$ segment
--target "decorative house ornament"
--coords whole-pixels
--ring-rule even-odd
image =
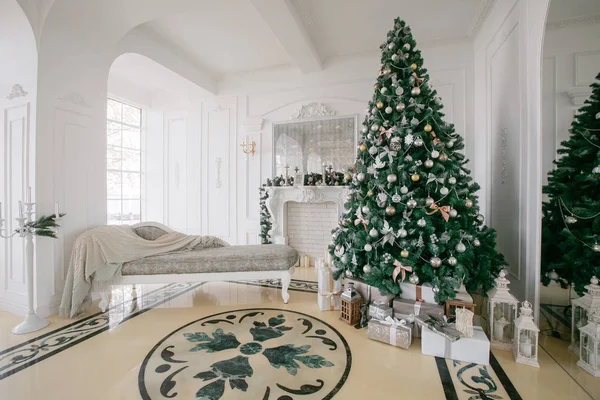
[[[12,100],[19,97],[23,97],[27,96],[28,92],[26,92],[20,84],[14,84],[6,98],[9,100]]]
[[[577,365],[595,377],[600,377],[600,308],[589,311],[589,317],[588,324],[580,329],[580,353]]]
[[[354,289],[354,285],[351,281],[347,287],[342,293],[340,297],[341,299],[341,310],[340,319],[345,322],[351,325],[354,325],[360,322],[361,316],[360,312],[363,301],[362,296]]]
[[[517,314],[518,301],[509,291],[508,286],[510,283],[506,277],[506,273],[503,269],[495,280],[495,287],[487,293],[488,299],[489,333],[491,337],[491,347],[506,350],[511,350],[512,346],[514,331],[513,327]]]
[[[536,367],[539,367],[538,359],[538,345],[539,329],[534,321],[532,307],[530,302],[526,301],[522,303],[519,316],[515,322],[514,340],[513,347],[513,354],[517,363],[519,363]]]
[[[578,354],[580,347],[579,341],[580,335],[579,329],[588,323],[588,312],[593,309],[600,308],[600,289],[598,277],[593,276],[590,280],[590,284],[585,286],[586,292],[583,296],[575,299],[571,300],[572,308],[571,335],[571,344],[569,348],[573,353]]]
[[[290,116],[291,119],[296,119],[317,117],[334,116],[336,115],[336,111],[326,104],[314,102],[303,106],[293,112]]]

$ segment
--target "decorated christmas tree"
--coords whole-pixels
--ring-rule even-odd
[[[455,292],[463,282],[468,290],[491,289],[494,279],[505,264],[504,257],[495,250],[495,231],[483,225],[484,218],[479,212],[476,192],[480,187],[473,182],[465,165],[467,161],[461,151],[464,147],[462,138],[454,130],[454,126],[444,121],[441,101],[432,87],[419,50],[407,24],[396,18],[394,26],[381,46],[381,64],[374,92],[363,124],[351,187],[340,226],[333,231],[333,243],[330,248],[337,277],[343,273],[350,277],[361,278],[386,293],[397,294],[400,290],[398,282],[407,277],[411,283],[432,283],[438,302],[455,297]]]
[[[600,276],[600,73],[592,85],[592,95],[579,110],[571,125],[569,140],[563,141],[557,154],[562,155],[555,163],[557,168],[549,173],[548,185],[543,188],[543,193],[548,195],[548,200],[543,205],[542,235],[542,282],[546,285],[554,278],[564,287],[573,284],[577,293],[583,294],[585,285],[589,284],[591,276]]]

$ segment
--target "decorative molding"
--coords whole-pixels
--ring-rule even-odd
[[[566,28],[583,25],[590,25],[600,23],[600,14],[596,14],[594,15],[586,15],[570,19],[566,19],[553,22],[546,24],[546,30],[552,30]]]
[[[484,22],[488,16],[497,0],[483,0],[480,4],[478,9],[467,31],[467,37],[471,38],[475,37],[481,28]]]
[[[256,132],[261,131],[263,127],[264,119],[259,117],[257,118],[247,118],[245,122],[242,125],[243,130],[248,133],[251,132]]]
[[[215,160],[216,167],[217,171],[216,178],[216,186],[215,184],[216,189],[220,189],[222,187],[221,174],[221,169],[222,161],[221,157],[217,157]]]
[[[579,107],[583,105],[586,99],[590,97],[593,91],[587,86],[583,86],[579,87],[574,87],[566,92],[571,100],[571,103],[575,106]]]
[[[24,97],[28,95],[28,92],[25,91],[22,85],[18,84],[14,84],[12,87],[11,91],[9,93],[6,98],[9,100],[12,100],[19,97]]]
[[[336,116],[336,111],[326,104],[314,102],[306,105],[302,106],[291,114],[290,119],[296,119],[309,118],[331,116]]]
[[[508,153],[507,149],[508,141],[508,135],[507,128],[503,127],[501,130],[501,151],[502,161],[501,174],[500,172],[501,178],[501,184],[506,184],[508,181],[508,166],[507,157]]]
[[[582,74],[580,70],[581,67],[585,67],[586,59],[588,57],[588,63],[592,65],[596,65],[600,56],[600,50],[594,50],[590,51],[578,52],[574,54],[574,74],[575,86],[588,86],[594,82],[597,70],[594,68],[592,68],[593,72],[589,75],[589,79],[581,76]]]
[[[60,97],[59,96],[59,100],[65,102],[70,103],[77,106],[87,108],[91,108],[91,107],[85,100],[81,94],[76,92],[72,92],[68,94]]]

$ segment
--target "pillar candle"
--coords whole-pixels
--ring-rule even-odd
[[[520,351],[525,357],[530,358],[531,358],[532,354],[532,346],[531,339],[529,338],[525,338],[521,341],[520,346]]]
[[[305,267],[310,267],[310,256],[306,255],[304,257],[304,261]]]
[[[19,213],[19,217],[22,218],[23,218],[23,206],[22,201],[19,200],[18,203]]]
[[[504,331],[504,324],[498,321],[495,321],[494,326],[494,336],[495,340],[502,341],[503,341]]]
[[[31,189],[30,185],[27,189],[26,198],[26,203],[31,203]]]

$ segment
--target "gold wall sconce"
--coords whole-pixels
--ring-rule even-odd
[[[240,145],[242,148],[243,153],[247,155],[254,155],[256,151],[256,143],[252,140],[247,137],[246,138]]]

